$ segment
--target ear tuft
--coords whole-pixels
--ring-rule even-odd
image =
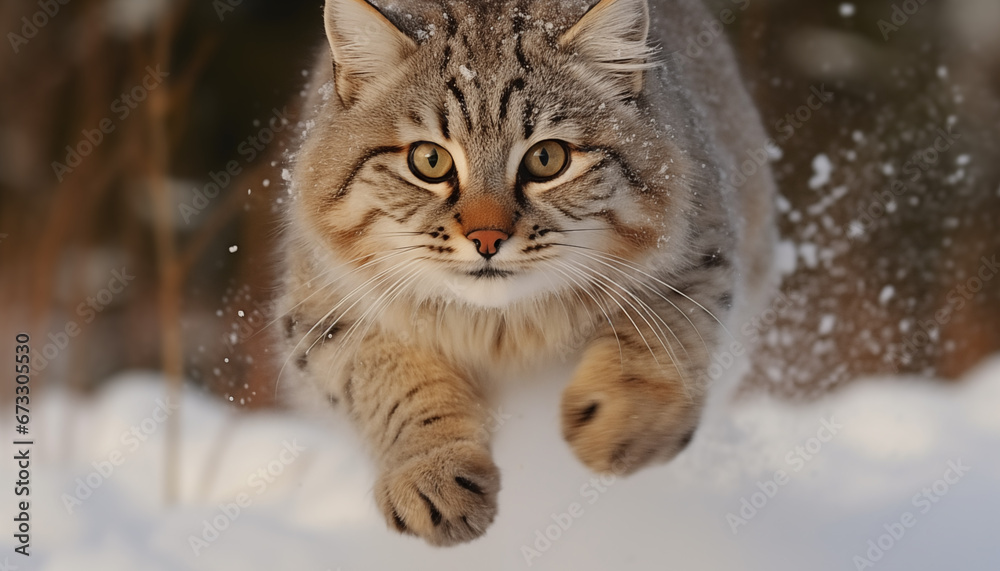
[[[395,68],[408,55],[417,49],[415,42],[391,23],[378,9],[365,0],[327,0],[324,14],[326,31],[336,70],[336,88],[342,102],[348,104],[353,101],[359,89],[368,81]]]
[[[647,43],[649,27],[649,11],[647,0],[600,0],[570,29],[559,38],[560,47],[576,52],[601,69],[607,71],[622,82],[622,87],[632,96],[643,89],[644,72],[655,65],[651,60],[653,51]]]

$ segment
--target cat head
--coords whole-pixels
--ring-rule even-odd
[[[595,282],[612,265],[678,257],[687,227],[689,160],[671,140],[670,129],[651,114],[647,94],[654,54],[648,43],[649,14],[646,0],[533,0],[487,2],[428,0],[328,0],[325,11],[329,56],[320,68],[316,115],[295,164],[296,211],[334,257],[380,285],[419,298],[457,298],[478,306],[495,307]]]

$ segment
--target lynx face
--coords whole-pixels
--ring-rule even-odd
[[[628,18],[598,27],[581,18],[585,4],[569,2],[558,8],[539,2],[527,13],[513,3],[412,3],[424,9],[414,23],[397,13],[363,14],[374,9],[362,2],[332,3],[327,13],[336,69],[335,92],[325,101],[320,120],[328,120],[330,137],[304,150],[312,170],[300,186],[312,223],[321,230],[326,245],[339,260],[350,260],[370,278],[399,267],[420,271],[406,287],[414,297],[457,297],[481,306],[502,306],[519,299],[575,287],[584,276],[602,272],[602,255],[642,262],[657,244],[680,245],[687,230],[689,158],[671,142],[669,130],[647,112],[642,90],[650,53],[645,43],[644,10],[633,10]],[[358,39],[350,37],[353,19],[372,16]],[[390,16],[405,25],[397,29]],[[365,53],[372,46],[381,54]]]

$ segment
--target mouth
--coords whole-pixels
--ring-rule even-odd
[[[469,276],[478,279],[504,279],[514,275],[514,272],[489,267],[485,267],[468,273]]]

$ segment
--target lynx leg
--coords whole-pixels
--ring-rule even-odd
[[[383,338],[366,340],[357,356],[354,369],[346,390],[352,415],[378,459],[380,475],[375,485],[375,498],[389,525],[401,532],[417,535],[434,545],[451,545],[480,537],[495,518],[500,481],[499,472],[490,456],[483,404],[472,383],[437,357]]]

